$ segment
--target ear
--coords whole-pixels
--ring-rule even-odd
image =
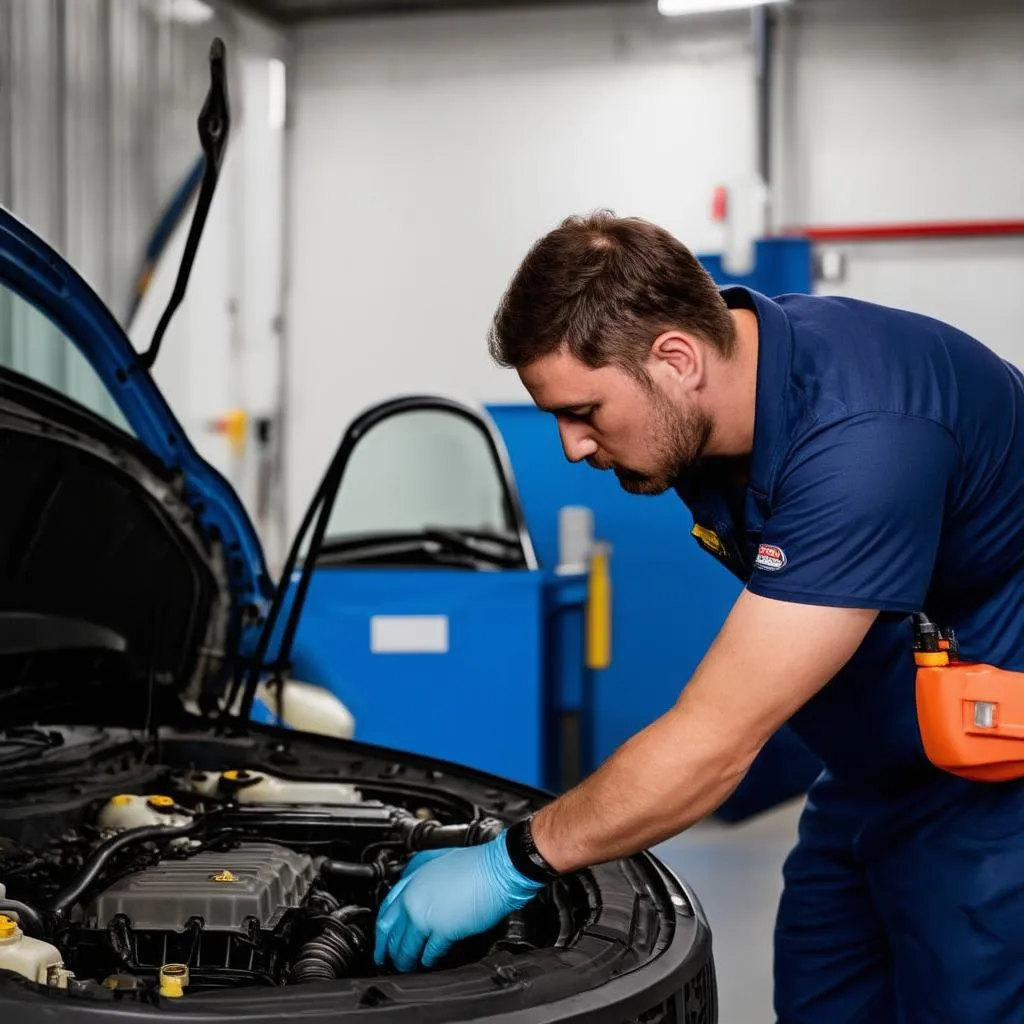
[[[651,358],[657,368],[672,375],[674,380],[688,390],[697,390],[703,385],[707,369],[705,347],[695,336],[676,330],[661,332],[652,344]]]

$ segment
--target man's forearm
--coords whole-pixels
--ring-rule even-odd
[[[718,636],[671,710],[625,743],[592,776],[535,815],[533,831],[538,850],[557,870],[568,871],[634,853],[679,833],[718,807],[734,790],[769,737],[838,671],[857,649],[878,614],[873,610],[804,605],[765,598],[743,591]]]
[[[591,777],[539,812],[534,818],[533,833],[539,850],[557,870],[568,871],[639,852],[684,830],[718,807],[739,784],[757,752],[736,750],[734,737],[694,727],[685,710],[675,707],[622,745]]]

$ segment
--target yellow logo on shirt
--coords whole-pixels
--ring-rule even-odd
[[[721,557],[725,556],[726,552],[724,544],[715,532],[699,524],[695,524],[691,533],[704,548],[712,553]]]

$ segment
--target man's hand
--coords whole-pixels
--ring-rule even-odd
[[[543,886],[525,877],[513,867],[507,852],[505,837],[501,836],[480,846],[423,852],[414,857],[382,904],[377,921],[374,960],[380,967],[388,956],[399,971],[410,971],[420,963],[429,968],[446,953],[454,942],[489,930],[514,911],[526,905]]]

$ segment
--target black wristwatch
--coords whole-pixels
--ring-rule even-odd
[[[532,814],[514,823],[506,831],[506,846],[513,865],[520,873],[534,881],[542,883],[550,882],[558,878],[559,874],[539,852],[534,841],[531,828]]]

